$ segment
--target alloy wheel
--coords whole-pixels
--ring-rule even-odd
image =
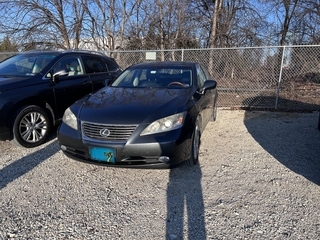
[[[19,133],[23,140],[29,143],[34,143],[40,141],[45,135],[47,131],[47,122],[45,117],[41,114],[37,112],[31,112],[27,114],[21,119],[19,126]]]

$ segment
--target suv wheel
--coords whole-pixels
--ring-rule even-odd
[[[51,119],[45,110],[37,106],[33,105],[32,106],[28,106],[21,109],[18,113],[15,119],[13,127],[13,142],[19,146],[30,148],[40,145],[45,142],[52,127]]]

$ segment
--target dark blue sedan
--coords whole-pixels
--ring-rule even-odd
[[[217,108],[217,96],[216,81],[212,80],[207,70],[200,63],[186,62],[149,62],[131,66],[127,69],[110,85],[96,92],[81,99],[66,110],[63,118],[63,122],[58,131],[58,140],[62,150],[67,156],[79,160],[113,166],[132,167],[172,167],[184,162],[194,166],[198,161],[201,134],[210,120],[215,120]]]

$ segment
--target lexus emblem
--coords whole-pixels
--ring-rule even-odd
[[[101,129],[100,131],[100,135],[103,137],[108,137],[110,134],[110,130],[108,129]]]

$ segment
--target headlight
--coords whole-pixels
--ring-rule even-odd
[[[182,127],[184,120],[185,120],[186,112],[182,112],[182,113],[175,114],[158,120],[153,122],[144,129],[140,136],[152,134],[169,131]]]
[[[63,118],[63,122],[72,128],[76,130],[78,129],[77,123],[77,119],[73,112],[72,112],[69,107],[64,113]]]

